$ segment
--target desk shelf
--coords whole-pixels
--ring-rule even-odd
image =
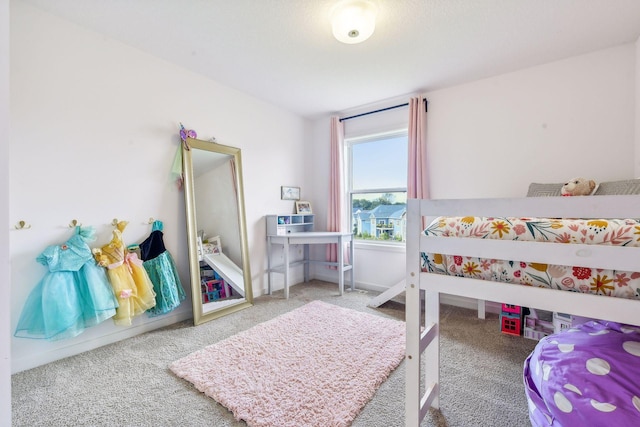
[[[314,230],[314,214],[279,214],[277,215],[267,215],[266,217],[267,225],[266,223],[267,236],[283,236],[290,233],[303,232],[309,232]]]

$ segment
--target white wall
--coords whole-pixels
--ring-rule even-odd
[[[292,203],[280,201],[280,186],[286,184],[305,187],[304,148],[306,122],[301,118],[98,34],[89,31],[19,2],[11,2],[10,113],[12,124],[10,146],[9,225],[23,220],[32,225],[30,229],[10,231],[11,295],[11,334],[15,327],[26,297],[47,270],[34,260],[46,246],[64,242],[72,233],[68,225],[73,218],[86,226],[95,225],[99,238],[92,246],[101,246],[111,239],[113,217],[131,222],[124,233],[125,243],[140,242],[152,231],[146,220],[151,216],[164,222],[165,244],[176,260],[181,279],[188,289],[189,283],[183,194],[170,179],[169,171],[179,142],[178,125],[181,121],[205,140],[215,135],[219,143],[242,148],[247,221],[254,295],[259,295],[265,286],[265,214],[292,210]],[[186,300],[176,312],[156,318],[138,317],[132,327],[116,327],[109,320],[72,339],[55,342],[11,338],[12,368],[14,372],[83,351],[191,316],[191,302]]]
[[[11,427],[11,360],[9,343],[11,334],[10,329],[11,288],[10,284],[11,270],[9,259],[9,248],[6,243],[9,239],[8,227],[9,221],[9,208],[5,202],[0,209],[0,223],[5,224],[0,230],[0,256],[0,294],[5,296],[0,303],[0,354],[0,427]],[[10,130],[9,119],[9,0],[0,0],[0,135],[8,135]],[[5,200],[9,199],[9,144],[4,142],[0,144],[0,191],[0,199]]]
[[[427,133],[430,185],[432,198],[511,197],[525,196],[529,182],[562,182],[574,176],[584,176],[600,181],[631,178],[638,163],[640,150],[635,149],[636,104],[640,105],[635,88],[638,72],[635,68],[637,49],[633,43],[620,46],[458,86],[425,93],[428,100]],[[395,249],[388,251],[356,245],[355,279],[358,286],[378,290],[388,288],[401,280],[405,273],[405,254]],[[326,204],[328,189],[321,177],[327,176],[329,157],[329,120],[326,116],[313,122],[313,166],[317,184],[314,188],[314,197]],[[393,106],[397,100],[386,103]]]
[[[530,182],[563,182],[574,176],[583,176],[601,181],[634,177],[634,90],[635,48],[633,43],[618,47],[604,50],[427,94],[429,102],[428,131],[428,154],[433,198],[456,198],[524,196]]]

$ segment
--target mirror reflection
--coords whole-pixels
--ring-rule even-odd
[[[211,142],[187,138],[187,148],[183,147],[183,158],[185,178],[185,195],[193,304],[194,324],[198,324],[249,306],[252,302],[251,279],[249,268],[242,182],[241,157],[240,149]]]

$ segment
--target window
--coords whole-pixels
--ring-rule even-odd
[[[363,137],[346,139],[345,144],[347,152],[347,179],[351,224],[355,239],[382,242],[405,242],[406,218],[408,137],[406,130]]]

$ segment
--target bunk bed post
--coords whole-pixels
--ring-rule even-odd
[[[486,307],[485,300],[479,299],[477,301],[477,309],[478,313],[477,317],[480,319],[485,319],[486,317]]]
[[[405,282],[406,286],[406,356],[405,413],[405,427],[419,427],[420,421],[420,386],[421,382],[420,365],[420,336],[421,294],[419,284],[420,263],[419,242],[415,237],[420,232],[419,225],[415,222],[420,218],[419,211],[419,201],[414,199],[407,200],[406,251],[407,274]]]

